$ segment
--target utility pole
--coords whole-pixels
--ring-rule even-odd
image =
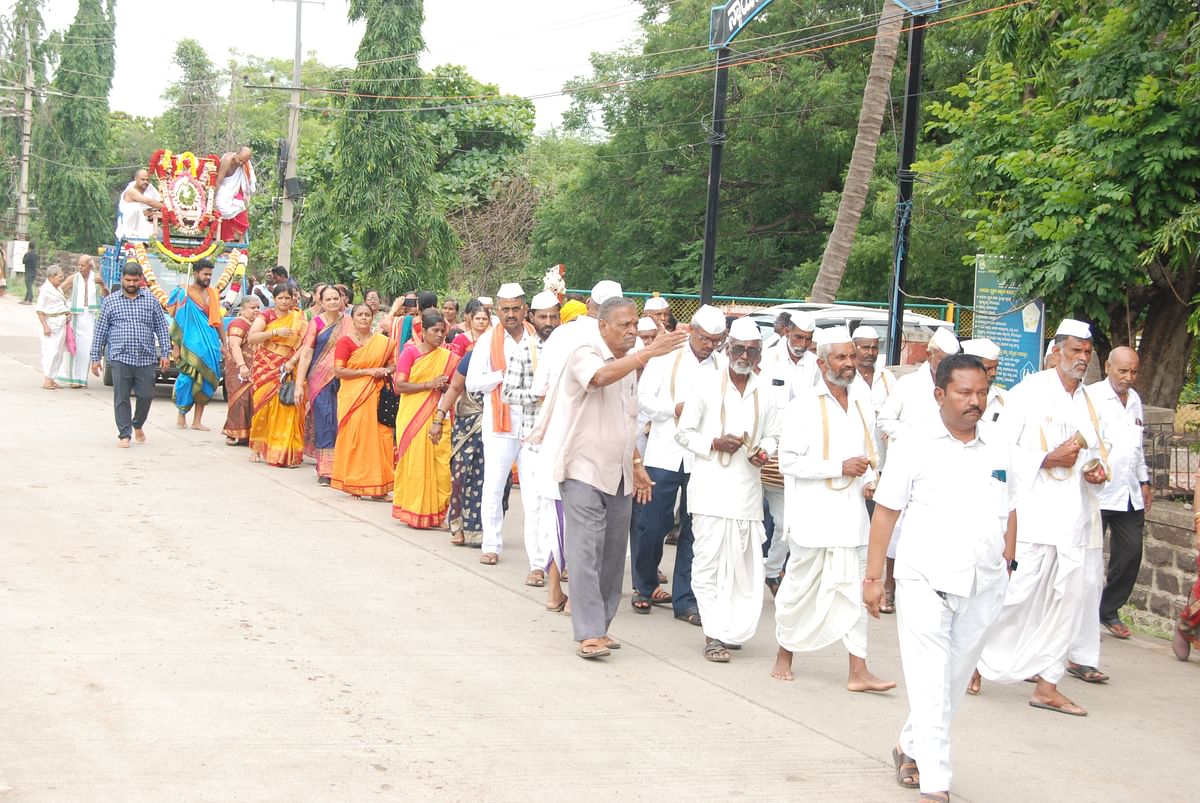
[[[25,33],[25,57],[24,102],[22,115],[21,154],[19,170],[18,201],[16,225],[16,240],[28,240],[29,228],[29,171],[33,101],[33,78],[32,49],[29,32],[29,24],[26,20]]]
[[[711,303],[714,289],[715,255],[723,150],[726,137],[725,126],[728,74],[729,48],[722,48],[717,51],[718,57],[714,88],[714,114],[711,135],[711,149],[703,246],[700,296],[703,304]]]
[[[295,207],[292,196],[297,170],[297,156],[300,129],[301,75],[302,56],[301,33],[301,21],[303,0],[294,0],[296,8],[295,33],[295,45],[292,86],[287,133],[287,158],[283,189],[283,199],[277,264],[291,270],[291,252],[294,233]]]

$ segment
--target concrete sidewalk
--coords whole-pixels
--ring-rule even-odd
[[[700,629],[674,621],[665,608],[637,617],[625,603],[612,631],[626,646],[607,660],[586,662],[575,657],[568,618],[543,611],[544,592],[525,587],[519,504],[514,503],[506,529],[509,551],[495,568],[478,564],[478,550],[451,547],[444,531],[413,531],[393,522],[388,505],[359,501],[317,485],[311,465],[289,471],[249,463],[246,449],[227,448],[218,432],[225,406],[215,403],[205,419],[214,432],[177,431],[167,389],[160,391],[146,429],[150,443],[117,450],[109,389],[41,391],[32,311],[0,298],[0,447],[7,459],[0,572],[0,675],[6,680],[0,716],[0,786],[5,800],[526,800],[530,799],[916,801],[894,783],[890,752],[907,710],[903,687],[886,696],[844,692],[846,659],[840,647],[795,659],[796,682],[772,681],[773,611],[768,594],[758,636],[726,666],[704,662]],[[1166,642],[1139,638],[1123,644],[1105,637],[1103,659],[1114,681],[1100,688],[1068,679],[1063,689],[1092,713],[1080,720],[1027,707],[1028,686],[985,685],[983,695],[965,701],[956,722],[954,801],[1194,799],[1187,791],[1200,662],[1176,663]],[[902,682],[893,618],[871,623],[872,669]]]

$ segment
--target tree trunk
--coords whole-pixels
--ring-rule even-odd
[[[1174,409],[1186,379],[1193,347],[1193,335],[1186,329],[1191,308],[1181,302],[1169,289],[1159,291],[1149,305],[1139,346],[1140,372],[1137,388],[1145,404]]]
[[[869,74],[866,82],[855,141],[834,226],[830,234],[811,296],[812,302],[829,303],[834,301],[842,281],[850,253],[865,204],[875,164],[878,144],[894,66],[903,27],[905,11],[891,0],[885,0],[877,29]]]

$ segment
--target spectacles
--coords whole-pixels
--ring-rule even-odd
[[[751,357],[760,357],[762,353],[762,347],[749,347],[737,345],[728,347],[728,352],[730,356],[740,356],[745,355]]]
[[[697,330],[695,333],[701,344],[715,348],[720,347],[724,341],[724,336],[713,337],[709,337]]]

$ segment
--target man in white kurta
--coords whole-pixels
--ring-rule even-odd
[[[1069,649],[1078,636],[1088,614],[1097,619],[1097,608],[1087,604],[1086,554],[1093,531],[1093,513],[1097,510],[1095,486],[1105,481],[1102,468],[1083,471],[1093,449],[1084,450],[1080,442],[1097,443],[1082,382],[1093,349],[1089,325],[1068,318],[1060,324],[1056,337],[1057,367],[1028,376],[1008,394],[1002,425],[1015,448],[1013,461],[1023,482],[1018,494],[1017,567],[1009,584],[1001,616],[982,653],[978,669],[983,678],[1009,683],[1037,677],[1030,705],[1080,717],[1088,712],[1058,691]]]
[[[536,475],[521,448],[520,429],[522,410],[520,405],[505,403],[502,399],[502,385],[506,368],[532,329],[525,320],[527,309],[523,290],[516,283],[508,283],[499,288],[497,306],[502,323],[486,331],[477,341],[465,381],[466,391],[483,394],[482,435],[484,450],[484,476],[481,504],[483,535],[481,563],[494,566],[503,551],[502,529],[504,520],[503,501],[504,489],[515,461],[520,477],[530,478]],[[539,494],[521,492],[526,542],[537,542]],[[504,338],[499,347],[492,346],[495,338]]]
[[[891,370],[884,366],[878,364],[880,348],[880,335],[874,327],[860,324],[852,333],[857,352],[857,374],[854,382],[864,385],[869,392],[873,407],[878,414],[898,380]]]
[[[636,613],[649,613],[653,604],[671,604],[676,618],[698,626],[701,621],[691,588],[693,534],[688,507],[687,485],[694,455],[676,441],[677,422],[700,384],[724,371],[723,359],[716,350],[726,339],[725,315],[714,307],[705,304],[693,315],[686,347],[649,361],[638,383],[639,411],[652,422],[643,459],[647,472],[654,483],[652,499],[639,512],[635,538],[631,546],[632,604]],[[673,526],[676,493],[680,495],[680,528],[670,595],[658,586],[658,571],[666,535]]]
[[[761,612],[763,575],[761,546],[765,539],[760,472],[768,454],[775,452],[779,433],[779,416],[766,388],[755,373],[762,354],[762,338],[756,323],[743,317],[732,324],[726,348],[727,368],[717,377],[705,378],[683,410],[676,433],[676,440],[695,455],[689,484],[694,546],[691,580],[705,638],[704,657],[720,664],[730,660],[728,648],[737,648],[754,636]]]
[[[987,406],[980,421],[980,427],[997,427],[1006,402],[1006,393],[995,384],[1001,353],[1000,347],[988,338],[977,338],[961,342],[962,353],[977,357],[984,367],[989,383]]]
[[[78,270],[68,278],[60,290],[68,301],[69,311],[69,322],[75,341],[75,354],[65,354],[57,380],[66,387],[83,388],[87,386],[90,366],[89,358],[95,323],[103,298],[108,292],[94,266],[94,260],[88,256],[80,256],[77,264]]]
[[[849,653],[848,690],[853,691],[887,691],[896,685],[873,676],[867,668],[867,613],[862,604],[861,582],[865,568],[869,520],[864,500],[871,496],[876,475],[873,465],[877,460],[873,413],[869,398],[854,388],[856,350],[846,327],[836,327],[818,332],[818,363],[823,377],[808,393],[798,396],[787,409],[780,444],[780,468],[786,480],[788,518],[784,534],[792,550],[775,600],[777,640],[780,646],[772,677],[791,681],[792,653],[799,651],[815,651],[841,640]]]
[[[910,711],[893,754],[899,783],[938,799],[951,788],[950,727],[988,633],[1000,613],[1016,539],[1015,489],[1009,447],[996,429],[978,427],[986,402],[989,383],[979,359],[966,354],[947,357],[940,365],[936,384],[940,422],[896,442],[876,491],[866,575],[863,585],[864,602],[872,616],[878,617],[882,599],[886,545],[902,510],[906,516],[906,535],[898,547],[895,565],[898,603],[897,626]]]
[[[40,288],[35,310],[42,328],[41,344],[41,365],[44,378],[43,389],[58,389],[63,387],[54,382],[65,359],[70,357],[67,350],[66,336],[69,319],[69,309],[66,298],[59,289],[63,282],[63,272],[60,266],[54,264],[48,268],[46,280]]]
[[[816,384],[820,375],[815,354],[808,350],[816,328],[815,320],[810,313],[795,313],[779,342],[765,353],[759,377],[761,383],[769,387],[771,396],[780,416],[798,392],[805,392]],[[765,583],[773,594],[777,593],[782,571],[788,555],[788,546],[783,534],[786,522],[785,494],[778,468],[778,454],[772,454],[765,469],[764,494],[773,523],[773,533],[764,562]]]

